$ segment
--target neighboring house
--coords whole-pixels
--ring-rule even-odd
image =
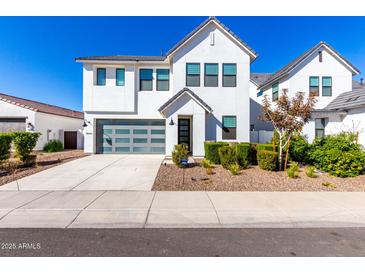
[[[251,74],[251,87],[250,92],[252,100],[255,104],[251,104],[251,129],[258,130],[270,130],[270,124],[264,123],[258,119],[256,113],[260,113],[261,103],[266,94],[271,101],[277,100],[282,90],[287,88],[289,96],[293,96],[298,92],[304,92],[307,96],[311,93],[315,94],[317,102],[310,121],[303,129],[303,134],[307,135],[309,141],[313,141],[315,137],[347,131],[353,132],[359,134],[359,142],[365,146],[365,88],[364,84],[353,80],[352,77],[360,73],[353,65],[328,44],[324,42],[321,42],[284,67],[274,74]]]
[[[204,140],[246,142],[250,141],[250,65],[257,56],[254,51],[230,30],[214,17],[210,17],[183,39],[164,56],[101,56],[76,58],[77,62],[83,62],[83,108],[85,115],[85,152],[96,153],[156,153],[170,155],[175,144],[186,143],[194,156],[204,156]]]
[[[42,134],[39,139],[35,148],[37,150],[42,150],[44,145],[49,141],[54,139],[62,141],[64,144],[65,149],[79,149],[83,148],[83,141],[82,126],[84,121],[82,112],[75,111],[59,107],[30,100],[20,98],[0,93],[0,132],[28,131],[39,132]]]

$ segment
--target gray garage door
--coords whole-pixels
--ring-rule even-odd
[[[25,131],[26,127],[26,119],[24,118],[0,118],[0,132],[21,132]]]
[[[96,119],[97,129],[96,136],[97,142],[96,149],[98,153],[120,153],[129,154],[133,153],[148,154],[165,154],[165,120],[138,120],[132,119],[128,120],[110,119]]]

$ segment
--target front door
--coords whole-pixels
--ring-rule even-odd
[[[190,119],[186,118],[179,118],[178,121],[178,144],[186,144],[188,148],[189,151],[191,151],[190,136]]]

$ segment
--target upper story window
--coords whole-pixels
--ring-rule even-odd
[[[263,95],[263,90],[262,89],[258,92],[257,93],[257,97],[259,97]]]
[[[322,76],[322,96],[332,96],[332,77],[328,76],[324,76],[323,78]]]
[[[196,87],[200,86],[200,64],[198,63],[187,63],[186,66],[186,86]]]
[[[236,116],[223,116],[222,119],[222,139],[225,140],[232,140],[236,139]]]
[[[140,90],[143,91],[152,91],[153,89],[153,69],[140,69]]]
[[[278,83],[274,83],[276,84],[272,85],[272,101],[274,101],[278,100],[279,96],[279,85]]]
[[[317,76],[310,76],[309,79],[309,93],[314,95],[315,96],[319,96],[319,77]]]
[[[125,84],[125,69],[123,68],[117,68],[116,71],[116,86],[124,86]]]
[[[316,118],[315,121],[315,137],[324,137],[325,135],[326,118]]]
[[[223,64],[223,84],[222,82],[223,87],[236,87],[236,77],[237,71],[236,64]]]
[[[106,84],[106,69],[104,68],[97,68],[96,83],[99,86],[105,86]]]
[[[160,91],[168,91],[169,89],[169,69],[158,69],[156,70],[157,76],[157,90]]]
[[[218,64],[214,63],[207,63],[205,64],[204,73],[204,86],[207,87],[218,87]]]

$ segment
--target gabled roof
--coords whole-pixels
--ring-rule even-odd
[[[81,57],[74,59],[77,61],[88,61],[92,60],[93,61],[129,61],[133,62],[150,61],[163,61],[167,58],[164,56],[125,56],[118,55],[114,56],[95,56],[85,57]]]
[[[324,110],[344,110],[356,108],[365,106],[365,89],[361,90],[360,90],[345,92],[343,93],[338,96],[325,107]]]
[[[79,62],[88,61],[127,61],[134,62],[151,61],[161,62],[166,60],[166,58],[170,56],[175,52],[206,26],[210,23],[213,22],[218,26],[225,32],[230,36],[247,51],[250,56],[252,61],[258,57],[257,53],[227,27],[216,18],[214,17],[209,17],[196,28],[175,45],[175,46],[168,51],[166,55],[160,56],[123,56],[119,55],[111,56],[99,56],[79,57],[74,59]]]
[[[68,109],[39,102],[25,99],[0,93],[0,101],[3,101],[17,106],[37,112],[39,112],[56,115],[67,117],[80,119],[84,119],[84,114],[81,112]]]
[[[273,74],[274,73],[251,73],[250,75],[250,79],[256,86],[260,86],[261,85],[270,78]]]
[[[342,64],[346,66],[352,71],[353,75],[358,74],[361,72],[355,67],[346,59],[341,55],[332,47],[327,43],[323,41],[322,41],[316,45],[312,48],[307,51],[291,62],[275,73],[266,81],[259,86],[258,88],[266,87],[266,86],[271,84],[281,79],[286,76],[293,70],[303,61],[322,46],[328,50],[330,54],[339,60]]]
[[[180,41],[172,48],[166,53],[167,57],[171,55],[175,52],[187,42],[196,34],[200,31],[206,26],[210,23],[213,22],[223,30],[230,36],[240,44],[248,53],[251,57],[251,61],[252,61],[257,58],[258,54],[240,38],[232,31],[214,16],[208,18],[197,27]]]
[[[188,88],[185,87],[173,96],[157,110],[161,113],[164,112],[167,108],[180,98],[182,95],[186,94],[188,95],[197,103],[204,109],[209,113],[210,113],[213,111],[211,107],[201,99],[201,98]]]

